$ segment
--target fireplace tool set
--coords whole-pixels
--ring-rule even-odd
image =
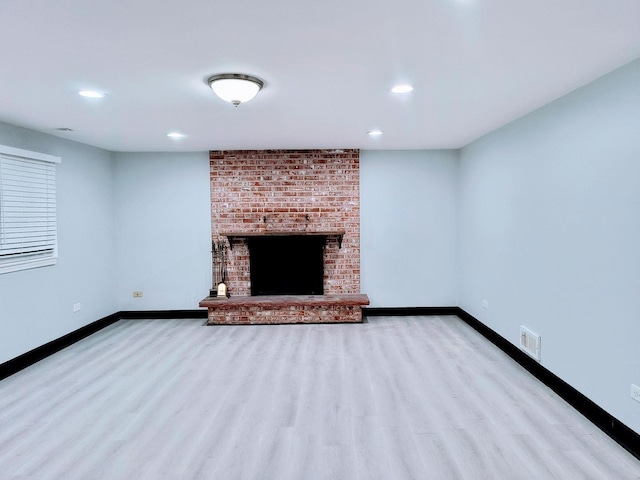
[[[230,295],[227,289],[226,281],[227,271],[227,266],[226,262],[227,258],[227,246],[224,240],[217,241],[213,239],[212,244],[212,281],[213,287],[210,291],[210,297],[214,297],[224,299],[228,298]]]

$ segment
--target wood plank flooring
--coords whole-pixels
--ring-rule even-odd
[[[19,373],[0,382],[0,479],[118,479],[312,480],[317,479],[373,480],[438,479],[563,479],[640,479],[640,463],[486,340],[456,317],[377,317],[362,325],[202,326],[202,320],[123,320]]]

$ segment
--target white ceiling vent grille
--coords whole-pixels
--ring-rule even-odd
[[[520,348],[526,353],[530,356],[540,362],[541,356],[541,337],[523,326],[520,326]]]

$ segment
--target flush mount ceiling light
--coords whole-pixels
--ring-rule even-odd
[[[237,107],[240,103],[244,103],[254,98],[264,85],[263,81],[255,77],[243,74],[218,74],[208,78],[207,83],[218,97],[232,104]]]

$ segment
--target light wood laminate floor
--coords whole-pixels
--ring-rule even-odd
[[[354,325],[202,326],[203,320],[122,320],[0,383],[0,479],[150,479],[280,480],[529,479],[640,479],[640,463],[553,393],[456,317],[382,317]]]

